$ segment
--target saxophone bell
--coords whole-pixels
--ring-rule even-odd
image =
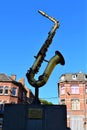
[[[61,65],[65,65],[65,61],[63,56],[59,51],[55,51],[55,54],[59,56],[60,59],[59,62]]]

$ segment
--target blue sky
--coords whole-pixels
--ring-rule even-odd
[[[60,76],[65,73],[77,73],[80,71],[84,72],[82,73],[87,73],[87,56],[86,52],[87,48],[87,16],[86,18],[87,9],[86,11],[87,5],[86,0],[72,0],[74,1],[68,0],[47,0],[24,0],[26,1],[20,0],[1,0],[0,3],[0,55],[1,59],[0,68],[0,73],[4,73],[10,76],[12,74],[16,74],[17,76],[17,80],[18,80],[23,77],[25,78],[25,83],[34,93],[34,88],[28,84],[26,77],[26,73],[28,69],[32,66],[35,60],[34,57],[38,52],[41,46],[42,46],[48,35],[48,33],[53,25],[53,23],[49,20],[42,16],[38,13],[38,10],[41,10],[54,17],[58,20],[59,20],[60,25],[59,29],[57,29],[55,36],[51,45],[49,49],[48,50],[47,55],[45,59],[49,60],[54,54],[56,50],[60,51],[64,57],[65,61],[65,65],[63,66],[62,66],[58,64],[53,71],[48,81],[39,91],[39,98],[43,98],[56,104],[58,103],[58,93],[57,84]],[[45,66],[46,68],[47,63],[44,63],[41,68],[39,74],[38,72],[37,77],[41,74],[43,73]]]

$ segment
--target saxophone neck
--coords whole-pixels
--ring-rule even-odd
[[[58,27],[59,29],[59,21],[55,19],[55,18],[48,15],[44,12],[40,10],[38,10],[39,13],[53,22],[54,22],[54,27],[53,25],[52,29],[50,33],[54,33],[57,29]]]

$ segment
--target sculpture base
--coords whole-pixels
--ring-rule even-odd
[[[38,105],[32,104],[27,105],[21,104],[6,104],[5,109],[4,115],[3,130],[67,130],[67,126],[66,107],[65,105],[44,105],[36,104]]]

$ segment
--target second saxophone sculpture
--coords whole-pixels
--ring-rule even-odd
[[[38,88],[41,87],[46,84],[46,83],[49,78],[49,75],[50,77],[52,71],[57,64],[59,64],[64,65],[65,63],[64,59],[62,55],[59,51],[55,51],[55,55],[49,60],[51,61],[48,61],[48,64],[42,75],[39,76],[37,80],[34,78],[36,73],[38,72],[41,65],[44,60],[44,59],[46,55],[46,51],[47,53],[48,48],[52,42],[52,40],[55,34],[58,27],[59,27],[59,23],[56,19],[52,17],[47,15],[47,14],[40,10],[38,12],[42,15],[44,16],[53,22],[54,22],[54,25],[51,30],[48,34],[48,36],[46,40],[39,51],[36,57],[36,59],[34,63],[31,68],[27,71],[26,75],[29,83],[34,87]]]

